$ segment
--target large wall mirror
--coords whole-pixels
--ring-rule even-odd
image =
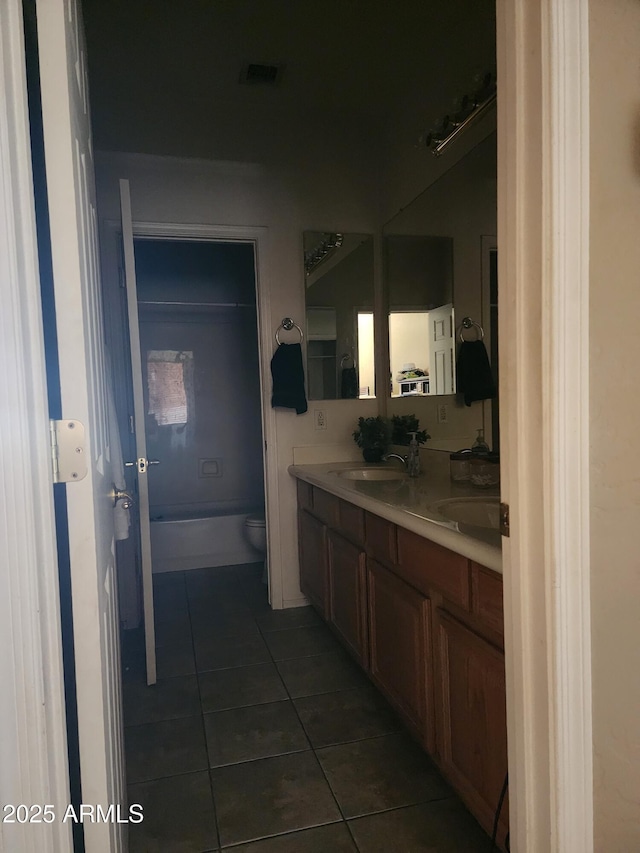
[[[497,197],[496,137],[493,132],[454,164],[435,182],[387,223],[383,231],[386,299],[389,311],[389,386],[388,415],[414,413],[432,436],[431,446],[437,449],[453,450],[470,446],[481,428],[493,449],[497,449],[497,403],[489,400],[465,405],[456,391],[456,358],[460,345],[459,332],[472,341],[483,330],[484,342],[497,379],[496,235]],[[463,317],[470,317],[477,325],[468,330],[460,330]]]
[[[313,400],[352,399],[370,399],[375,396],[374,345],[374,248],[372,235],[337,232],[305,231],[303,237],[306,321],[307,379],[308,399]]]

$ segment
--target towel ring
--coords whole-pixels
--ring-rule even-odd
[[[295,323],[293,319],[288,317],[284,318],[275,333],[275,339],[277,344],[280,345],[281,343],[279,336],[280,330],[290,331],[295,328],[298,332],[300,336],[300,343],[302,343],[304,336],[303,332],[300,326]]]
[[[350,361],[352,362],[352,367],[356,368],[355,358],[349,353],[344,353],[340,361],[340,368],[343,369],[345,368],[345,362]]]
[[[459,328],[459,338],[461,342],[465,342],[465,339],[463,335],[463,329],[468,330],[472,328],[476,328],[476,340],[484,340],[484,331],[482,326],[469,317],[463,318],[461,326]]]

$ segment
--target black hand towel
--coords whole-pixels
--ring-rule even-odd
[[[341,399],[353,399],[358,397],[358,381],[356,368],[355,367],[343,368],[341,372]]]
[[[294,408],[298,415],[307,411],[307,405],[305,389],[301,346],[298,342],[294,344],[279,344],[271,360],[271,369],[273,384],[272,399],[271,403],[273,408],[279,407]]]
[[[459,350],[457,364],[457,392],[463,394],[465,404],[470,407],[472,402],[487,399],[493,399],[496,395],[496,390],[486,349],[482,340],[475,341],[463,341]]]

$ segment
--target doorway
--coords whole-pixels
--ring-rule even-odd
[[[223,568],[232,575],[233,567],[266,561],[264,460],[256,282],[255,246],[250,242],[138,236],[134,240],[138,324],[137,335],[131,334],[132,347],[140,350],[140,382],[127,382],[128,398],[120,403],[132,412],[132,386],[142,388],[143,406],[138,409],[137,425],[128,414],[121,412],[120,421],[129,427],[124,442],[128,484],[139,504],[136,530],[131,543],[121,546],[130,558],[121,560],[119,591],[121,618],[126,629],[141,624],[144,597],[146,618],[155,621],[142,589],[150,578],[154,593],[162,573]],[[144,429],[147,462],[148,504],[137,487],[141,474],[136,465],[135,429]],[[151,574],[141,571],[139,527],[143,528],[148,516],[151,545]]]

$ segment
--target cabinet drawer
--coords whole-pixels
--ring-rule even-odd
[[[471,567],[471,594],[472,610],[482,621],[488,627],[502,634],[504,633],[503,594],[503,583],[502,578],[499,574],[480,565],[472,562]]]
[[[312,510],[312,486],[308,483],[301,480],[297,480],[297,499],[299,508],[308,510]]]
[[[470,593],[469,562],[467,558],[446,549],[403,528],[398,528],[397,539],[399,575],[427,595],[431,589],[436,589],[447,599],[466,610],[470,610]]]
[[[367,552],[377,560],[383,563],[392,564],[396,562],[397,556],[396,526],[390,522],[377,516],[367,512],[365,515],[365,532]]]
[[[338,526],[338,517],[339,499],[336,497],[314,486],[313,489],[313,513],[327,525],[334,528]]]
[[[339,520],[338,529],[348,538],[352,541],[358,544],[363,544],[365,540],[364,510],[340,499],[339,504]]]

